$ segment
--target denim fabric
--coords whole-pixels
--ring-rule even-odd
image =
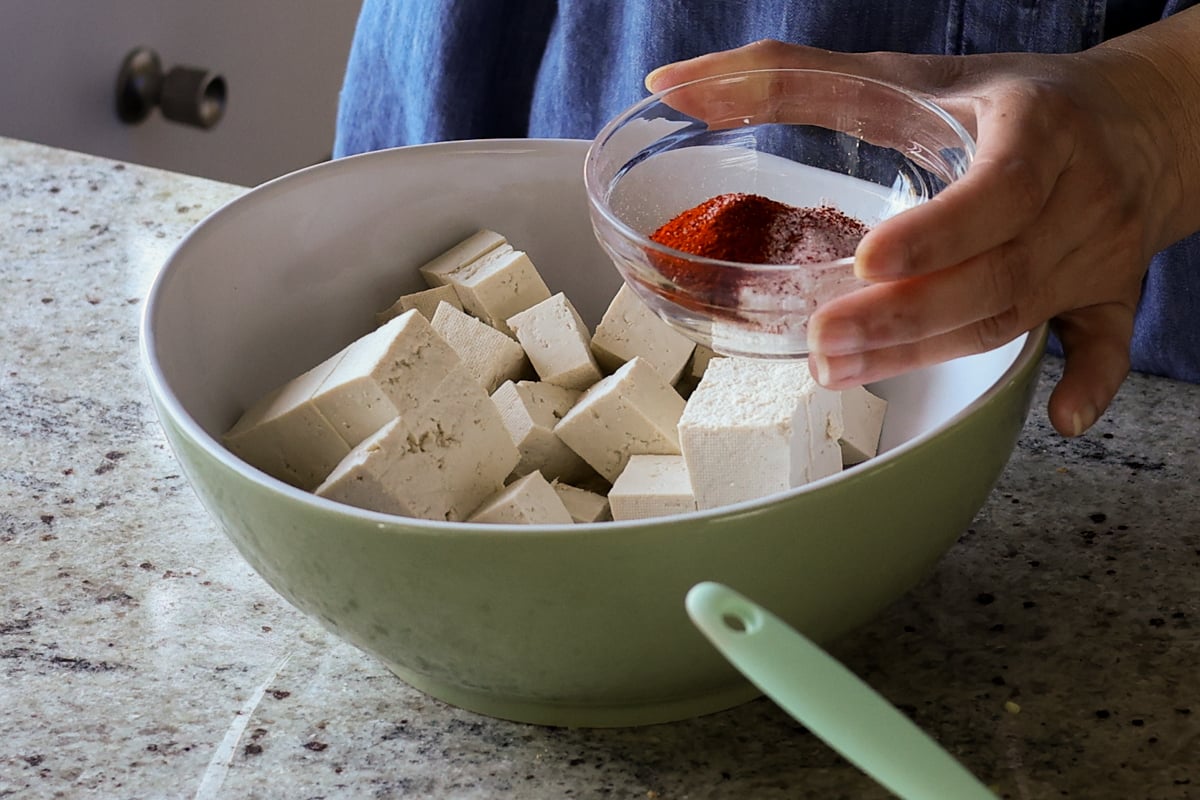
[[[1074,52],[1097,44],[1106,33],[1114,34],[1193,5],[1197,0],[949,0],[535,0],[364,0],[341,94],[334,151],[337,157],[375,149],[439,140],[509,137],[592,138],[608,119],[645,96],[644,74],[662,64],[770,38],[845,51],[891,50],[926,53],[963,54],[1007,51]],[[1156,256],[1146,280],[1133,346],[1134,369],[1200,383],[1200,237],[1194,236]]]
[[[888,50],[956,54],[1007,51],[1065,52],[1083,49],[1100,42],[1104,21],[1104,0],[830,0],[822,3],[779,0],[408,0],[365,0],[351,53],[340,105],[336,155],[435,140],[521,136],[591,138],[606,121],[644,96],[643,76],[661,64],[769,38],[846,51]]]

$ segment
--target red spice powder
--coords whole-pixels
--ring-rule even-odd
[[[714,259],[753,264],[787,265],[824,262],[852,255],[859,241],[867,231],[866,225],[830,206],[813,207],[796,207],[761,196],[741,193],[719,195],[683,212],[659,228],[650,238],[656,242],[690,254]]]
[[[868,230],[864,223],[830,206],[796,207],[754,194],[729,193],[719,195],[683,212],[659,228],[649,237],[655,242],[689,254],[713,259],[751,264],[788,266],[826,262],[853,255],[858,243]],[[736,303],[737,291],[750,272],[733,268],[695,264],[682,259],[658,256],[655,260],[664,276],[702,305],[727,307]]]

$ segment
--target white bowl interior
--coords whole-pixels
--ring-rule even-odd
[[[219,450],[217,439],[248,405],[268,390],[312,366],[373,327],[375,312],[387,307],[399,294],[425,288],[415,268],[482,226],[494,229],[528,252],[552,291],[564,291],[590,325],[597,322],[620,283],[619,275],[594,238],[581,175],[588,142],[568,140],[499,140],[439,144],[372,153],[320,165],[267,183],[221,209],[194,230],[170,258],[151,291],[145,310],[143,341],[149,377],[167,408],[195,438]],[[881,444],[888,450],[946,423],[982,396],[1012,365],[1027,338],[1023,337],[1001,348],[884,381],[871,387],[890,402]]]

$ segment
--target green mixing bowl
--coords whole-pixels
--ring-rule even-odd
[[[553,291],[565,291],[589,323],[596,323],[621,280],[592,234],[582,177],[587,141],[517,141],[448,143],[383,151],[314,166],[256,188],[209,216],[183,240],[165,264],[146,302],[142,331],[143,362],[154,403],[171,445],[201,500],[250,564],[292,604],[381,661],[408,683],[444,701],[485,714],[535,723],[575,726],[636,725],[696,716],[738,704],[759,694],[695,631],[684,609],[685,594],[698,581],[718,581],[752,597],[817,642],[827,642],[869,620],[923,577],[972,520],[1012,452],[1028,410],[1045,334],[1040,330],[995,350],[873,385],[890,403],[878,458],[796,490],[722,509],[648,521],[531,527],[425,522],[343,506],[295,489],[239,461],[218,440],[248,404],[372,328],[375,314],[402,293],[424,288],[416,267],[482,226],[497,230],[530,255]]]

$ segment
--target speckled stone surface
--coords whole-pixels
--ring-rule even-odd
[[[142,297],[167,252],[202,216],[245,190],[0,138],[0,798],[322,798],[357,797],[885,798],[886,794],[766,700],[682,723],[623,730],[554,730],[493,720],[458,710],[422,695],[288,606],[249,569],[211,522],[181,477],[153,416],[139,370],[136,332]],[[912,717],[1004,798],[1200,798],[1200,388],[1134,375],[1093,432],[1069,442],[1052,433],[1041,408],[1061,365],[1049,360],[1033,414],[1012,460],[984,509],[929,579],[870,625],[835,645],[835,654]]]

